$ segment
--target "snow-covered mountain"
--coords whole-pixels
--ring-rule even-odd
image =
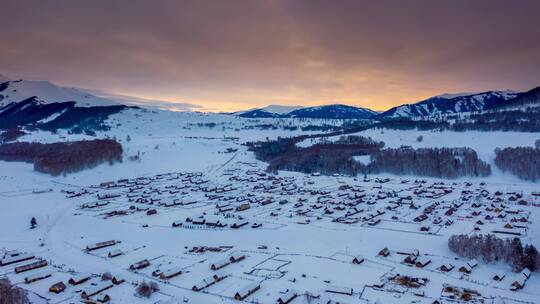
[[[36,96],[38,101],[43,103],[64,102],[69,102],[74,101],[77,106],[104,106],[119,105],[119,103],[111,99],[101,98],[79,89],[59,86],[47,81],[17,80],[10,80],[2,81],[2,77],[0,77],[0,101],[0,106],[4,106],[13,102],[18,102]]]
[[[500,110],[514,109],[518,108],[533,107],[540,107],[540,87],[537,87],[529,91],[517,94],[515,98],[510,100],[506,103],[499,107]]]
[[[30,127],[53,131],[59,129],[68,129],[75,132],[91,132],[95,130],[108,128],[103,122],[110,115],[119,112],[127,107],[111,99],[98,97],[78,89],[58,86],[46,81],[10,80],[0,82],[0,129],[6,129],[20,127]]]
[[[304,107],[300,106],[295,106],[277,105],[269,105],[260,109],[266,112],[277,114],[286,114],[291,112],[295,110],[301,109]]]
[[[251,110],[238,114],[238,116],[248,118],[275,118],[279,117],[284,118],[308,118],[331,119],[371,119],[378,115],[378,113],[369,109],[338,104],[328,105],[312,107],[299,107],[296,109],[286,112],[279,113],[275,111],[273,113],[271,109],[275,109],[275,106],[271,106],[264,108]]]
[[[312,118],[335,119],[367,119],[374,118],[378,113],[372,110],[365,108],[350,106],[339,104],[335,104],[333,105],[328,105],[313,107],[308,107],[293,111],[287,114],[291,117],[302,118]]]
[[[487,110],[499,107],[503,105],[510,100],[518,96],[518,93],[511,91],[489,91],[481,93],[474,93],[469,95],[455,94],[445,94],[440,96],[436,96],[414,104],[407,104],[395,107],[380,114],[380,118],[394,118],[407,117],[411,118],[451,114]]]

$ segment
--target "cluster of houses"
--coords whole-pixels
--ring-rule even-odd
[[[31,285],[39,281],[53,280],[47,291],[49,294],[48,296],[61,294],[67,292],[78,293],[81,300],[85,303],[107,303],[112,299],[106,291],[111,288],[124,282],[124,280],[117,277],[112,276],[106,279],[101,278],[95,283],[89,283],[96,276],[88,274],[81,274],[73,275],[67,280],[54,281],[53,279],[59,271],[53,268],[49,262],[32,254],[17,252],[19,251],[5,251],[0,261],[0,268],[9,267],[13,267],[13,274],[24,276],[24,284]],[[109,246],[110,242],[102,242],[87,246],[86,250],[90,251]]]

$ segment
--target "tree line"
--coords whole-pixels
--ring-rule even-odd
[[[482,235],[483,234],[467,235],[462,234],[451,236],[448,241],[448,246],[451,251],[462,257],[471,258],[482,258],[486,263],[501,261],[508,263],[514,271],[520,271],[526,268],[536,272],[540,267],[540,257],[536,248],[532,244],[523,245],[519,238],[506,239],[502,239],[492,234]]]
[[[425,118],[419,119],[399,118],[386,120],[378,124],[373,124],[381,127],[399,130],[447,130],[461,132],[473,130],[480,131],[506,131],[529,132],[540,132],[540,108],[529,108],[524,110],[515,110],[495,111],[479,113],[474,113],[466,115],[449,115],[442,118]]]
[[[525,180],[535,181],[540,180],[540,145],[537,140],[536,147],[510,147],[502,149],[497,148],[495,151],[496,156],[495,161],[496,166],[504,172],[509,172]]]
[[[471,148],[426,148],[414,149],[410,147],[403,147],[395,149],[384,149],[384,142],[378,142],[368,137],[350,136],[342,136],[334,142],[323,142],[307,147],[298,147],[296,144],[305,138],[289,138],[249,144],[249,148],[254,152],[257,159],[268,162],[268,171],[274,172],[280,170],[287,170],[308,173],[319,172],[325,174],[339,173],[348,175],[367,174],[373,174],[385,172],[402,175],[409,174],[424,176],[451,178],[462,176],[487,176],[492,172],[489,165],[478,158],[477,153]],[[369,154],[371,161],[367,165],[354,160],[354,156],[361,156]]]
[[[20,161],[34,164],[34,170],[41,172],[50,174],[54,176],[81,171],[87,168],[91,168],[103,163],[107,162],[111,164],[122,160],[123,149],[120,143],[112,139],[98,139],[94,140],[89,140],[66,142],[46,143],[24,142],[9,143],[0,145],[0,160],[11,161]]]

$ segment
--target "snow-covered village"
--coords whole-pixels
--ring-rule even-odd
[[[52,1],[34,12],[25,25],[14,19],[28,4],[8,0],[4,7],[12,16],[0,19],[3,29],[12,30],[0,48],[0,225],[0,304],[87,303],[172,304],[176,303],[333,304],[439,303],[540,304],[540,87],[538,70],[509,73],[501,80],[483,73],[484,82],[432,78],[434,91],[425,89],[425,79],[417,78],[419,95],[405,94],[397,89],[400,73],[393,74],[394,86],[369,84],[370,89],[411,96],[403,102],[391,96],[365,94],[372,104],[343,89],[349,85],[364,93],[358,79],[378,77],[376,73],[336,79],[336,87],[321,90],[307,86],[321,79],[307,77],[302,81],[289,79],[298,72],[282,55],[299,56],[293,49],[301,48],[310,59],[306,72],[324,67],[331,76],[334,59],[308,38],[284,49],[275,47],[267,56],[273,63],[260,62],[273,71],[257,72],[268,78],[265,85],[242,78],[253,58],[246,58],[222,80],[218,60],[240,60],[231,53],[240,52],[235,45],[223,46],[214,33],[237,39],[239,45],[258,51],[285,34],[269,25],[274,18],[298,38],[315,34],[321,39],[346,39],[334,35],[345,24],[361,26],[352,10],[363,16],[371,12],[390,22],[397,32],[413,35],[412,21],[399,19],[392,11],[406,8],[391,0],[381,6],[368,2],[256,2],[158,2],[150,10],[161,17],[144,15],[148,6],[133,2],[129,13],[98,1],[87,3]],[[529,23],[539,3],[525,1],[520,9],[502,1],[427,4],[413,1],[407,11],[419,19],[442,7],[455,11],[464,25],[480,19],[501,29],[497,34],[477,28],[470,34],[508,42],[516,36],[539,34]],[[86,44],[70,35],[85,37],[93,26],[110,30],[110,37],[122,37],[107,46],[97,51],[87,69],[91,75],[70,77],[88,57],[81,53],[57,59],[60,46],[80,47]],[[145,92],[141,74],[158,87],[169,88],[152,70],[158,67],[174,81],[178,98],[165,98]],[[128,35],[180,52],[172,54],[158,47],[159,58],[141,60]],[[144,36],[145,30],[180,33],[189,25],[198,28],[188,41]],[[512,48],[499,50],[510,65],[512,56],[520,56],[519,63],[539,64],[535,51],[529,58],[516,41]],[[51,52],[36,51],[34,59],[20,60],[17,55],[28,43],[40,42]],[[522,22],[516,35],[502,31],[501,13]],[[127,52],[114,62],[99,56],[115,49]],[[347,34],[380,37],[367,28],[350,29]],[[162,66],[162,62],[193,74],[182,78]],[[257,20],[238,20],[241,7],[250,10]],[[214,61],[215,79],[197,79],[208,72],[208,61]],[[218,55],[198,46],[216,44],[224,54]],[[355,40],[334,50],[346,57]],[[242,89],[245,95],[230,94],[237,104],[228,101],[228,88]],[[430,30],[413,39],[437,40]],[[311,28],[315,12],[324,21],[315,29]],[[435,27],[446,32],[451,26],[444,20]],[[364,50],[363,56],[375,62],[378,55]],[[263,93],[274,89],[268,82],[282,89],[278,95]],[[36,60],[62,65],[56,70]],[[328,11],[329,5],[341,17],[336,20]],[[418,63],[431,76],[430,64]],[[368,66],[351,62],[351,70]],[[212,26],[197,20],[203,14]],[[264,21],[270,28],[252,27]],[[194,60],[189,65],[179,53]],[[488,61],[490,68],[505,68]],[[475,69],[483,70],[481,57]],[[394,100],[387,105],[375,100]],[[432,46],[434,54],[444,52]]]

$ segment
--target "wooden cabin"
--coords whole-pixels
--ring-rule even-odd
[[[427,257],[423,256],[423,257],[418,258],[415,263],[415,266],[419,268],[423,268],[429,264],[431,263],[431,259],[430,259]]]
[[[451,264],[451,263],[447,263],[442,265],[438,268],[442,271],[445,272],[450,272],[453,268],[454,270],[454,265]]]
[[[386,257],[390,255],[390,252],[388,248],[386,247],[384,248],[380,251],[379,251],[378,255],[381,256]]]
[[[251,208],[250,204],[248,203],[244,203],[240,205],[236,208],[237,213],[238,212],[239,212],[247,210]]]
[[[41,273],[33,274],[25,278],[25,283],[28,284],[45,279],[51,277],[51,273],[49,272],[43,272],[45,273]]]
[[[125,281],[126,280],[118,276],[114,276],[111,280],[111,281],[114,285],[118,285],[124,283]]]
[[[293,301],[298,295],[295,291],[291,290],[290,290],[286,292],[277,299],[277,304],[287,304]]]
[[[49,289],[50,292],[58,294],[62,292],[67,288],[65,284],[61,281],[60,282],[53,284]]]
[[[506,274],[503,272],[498,272],[500,273],[497,273],[491,278],[496,281],[501,281],[505,278]]]
[[[168,270],[161,272],[159,276],[161,280],[162,279],[170,279],[174,277],[178,276],[182,274],[182,268],[180,267],[175,267],[177,268],[172,268]]]
[[[520,277],[516,279],[516,280],[512,282],[510,288],[512,291],[516,291],[521,289],[525,286],[526,280],[526,278],[521,276]]]
[[[352,263],[355,264],[360,264],[364,262],[364,260],[363,256],[359,255],[358,255],[354,257],[353,256]]]
[[[93,244],[89,245],[86,247],[86,251],[91,251],[107,247],[115,245],[117,242],[114,240],[110,240],[108,241],[100,242]]]
[[[260,283],[258,282],[254,282],[246,286],[237,292],[236,292],[234,296],[235,300],[242,301],[248,297],[253,294],[258,290],[260,289]]]
[[[31,254],[23,254],[15,253],[17,254],[9,255],[1,260],[0,261],[0,266],[4,266],[29,260],[34,258],[35,256]]]
[[[71,285],[78,285],[83,283],[89,280],[92,277],[89,275],[78,275],[80,276],[70,278],[68,282]]]
[[[129,269],[132,270],[139,270],[149,266],[150,264],[150,262],[146,259],[143,260],[130,265]]]
[[[48,262],[44,260],[40,260],[40,261],[16,267],[15,269],[15,273],[20,273],[28,271],[39,268],[46,267],[48,264]]]
[[[236,263],[241,261],[245,259],[245,255],[243,254],[238,253],[234,253],[230,255],[229,259],[231,263]]]
[[[93,286],[81,292],[81,298],[86,299],[87,299],[104,291],[113,287],[115,285],[110,282],[104,282],[96,286]]]
[[[210,268],[215,271],[223,268],[229,265],[231,262],[230,258],[225,258],[221,260],[215,262],[210,265]]]

